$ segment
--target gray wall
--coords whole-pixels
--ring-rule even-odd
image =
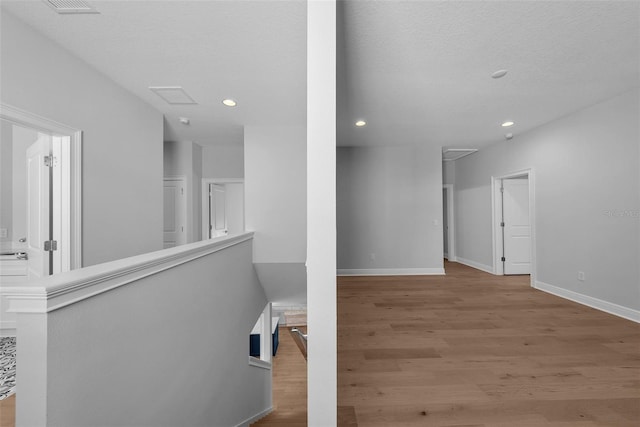
[[[261,282],[270,301],[276,303],[306,304],[306,273],[304,265],[306,258],[306,199],[306,128],[297,126],[281,126],[261,127],[247,126],[245,130],[244,159],[245,183],[245,218],[247,230],[255,231],[254,244],[254,263]]]
[[[405,147],[339,147],[337,151],[337,194],[338,270],[420,269],[443,269],[442,194],[442,171],[441,148]]]
[[[525,134],[515,136],[513,140],[498,143],[457,161],[455,168],[456,253],[458,257],[488,266],[492,266],[491,195],[490,184],[491,176],[498,176],[529,168],[534,168],[535,177],[537,281],[632,309],[640,309],[640,254],[639,243],[640,235],[639,116],[639,90],[635,90],[549,123]],[[577,271],[585,271],[586,279],[583,283],[577,280]]]
[[[244,147],[241,145],[224,145],[212,146],[208,145],[202,147],[202,174],[203,178],[244,178]]]
[[[70,53],[24,24],[4,10],[1,17],[2,34],[0,50],[2,71],[0,83],[2,102],[83,131],[83,266],[162,249],[162,157],[163,119],[161,114]],[[41,64],[56,64],[44,68]]]

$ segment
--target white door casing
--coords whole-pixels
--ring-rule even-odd
[[[27,234],[26,238],[28,261],[28,276],[30,280],[45,276],[50,274],[50,252],[45,251],[45,242],[51,241],[50,206],[50,171],[46,159],[51,157],[51,137],[40,133],[37,141],[28,148],[26,156],[27,186]]]
[[[503,229],[504,237],[504,274],[531,274],[531,226],[529,212],[529,184],[528,179],[504,179],[502,183],[503,193],[503,219],[504,225]]]
[[[210,219],[209,223],[210,233],[210,238],[225,236],[228,234],[226,211],[226,189],[224,185],[218,184],[210,184],[210,198],[209,213]]]
[[[181,178],[164,178],[164,194],[163,199],[164,207],[163,211],[164,219],[163,246],[167,248],[182,245],[187,243],[186,226],[186,190],[185,179]]]

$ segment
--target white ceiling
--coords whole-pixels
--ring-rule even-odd
[[[115,81],[165,114],[165,140],[193,140],[203,145],[243,143],[243,125],[279,124],[306,124],[306,2],[300,0],[278,1],[87,1],[101,13],[90,15],[58,15],[42,1],[3,1],[2,7],[65,47]],[[182,86],[198,105],[169,105],[147,88],[151,86]],[[222,105],[223,98],[234,98],[239,104],[231,109]],[[192,125],[186,126],[179,123],[179,117],[188,117]]]
[[[446,147],[477,148],[503,139],[506,132],[514,133],[514,142],[518,134],[639,85],[640,45],[639,2],[589,1],[347,1],[339,4],[343,20],[343,50],[339,56],[339,145],[356,145],[410,143],[428,143]],[[500,80],[489,76],[498,69],[506,69],[510,72]],[[507,131],[499,125],[507,119],[517,123]],[[361,118],[367,121],[367,127],[357,128],[352,123]]]
[[[515,135],[640,85],[640,1],[363,1],[351,0],[338,2],[338,144],[355,146],[417,143],[448,147],[477,148],[503,139],[506,132],[499,124],[508,119],[517,123],[507,131]],[[2,1],[2,6],[164,113],[167,140],[193,140],[203,145],[242,143],[243,125],[304,125],[306,118],[306,2],[302,0],[210,1],[88,1],[102,13],[98,15],[58,15],[41,1]],[[148,86],[183,86],[199,105],[168,105],[149,90]],[[506,77],[494,81],[489,75],[501,68],[510,70]],[[220,101],[228,96],[238,101],[237,108],[224,107]],[[361,117],[369,123],[362,129],[352,124]],[[179,116],[192,119],[189,127],[179,124]]]

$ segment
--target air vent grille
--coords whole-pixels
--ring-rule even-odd
[[[43,0],[46,4],[53,8],[57,13],[62,14],[95,14],[99,13],[95,8],[86,2],[82,0]]]
[[[474,153],[479,150],[475,149],[444,149],[442,155],[442,161],[452,161]]]
[[[155,93],[165,101],[169,104],[174,105],[180,105],[197,104],[197,102],[190,96],[186,92],[182,87],[178,86],[169,86],[165,87],[149,87],[149,89]]]

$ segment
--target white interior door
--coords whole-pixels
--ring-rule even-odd
[[[218,184],[210,184],[210,203],[209,210],[210,222],[209,220],[210,228],[210,238],[213,238],[227,235],[228,233],[226,209],[226,189],[224,185]]]
[[[40,134],[37,141],[28,148],[26,158],[27,182],[27,234],[26,239],[28,260],[28,275],[29,279],[42,277],[51,274],[51,252],[45,249],[45,245],[52,239],[51,228],[50,184],[51,180],[47,157],[51,157],[51,136]]]
[[[164,222],[163,245],[166,248],[182,245],[187,243],[186,232],[186,195],[184,179],[164,179]]]
[[[529,179],[503,179],[503,219],[504,225],[503,229],[504,237],[504,274],[531,274],[531,229],[529,209]]]

